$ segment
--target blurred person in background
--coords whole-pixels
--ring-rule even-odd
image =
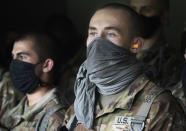
[[[136,48],[140,48],[138,47],[141,46],[136,44],[132,50],[132,51],[136,53],[136,55],[137,59],[141,61],[147,65],[147,71],[146,71],[149,77],[157,84],[165,88],[169,88],[176,84],[179,81],[182,67],[183,65],[183,61],[180,57],[179,51],[167,44],[165,36],[164,33],[164,26],[166,26],[169,22],[169,0],[130,0],[130,6],[139,14],[143,16],[146,20],[146,26],[147,33],[148,31],[151,36],[149,38],[145,38],[144,40],[144,44],[143,48],[142,48],[136,52]]]
[[[58,73],[55,77],[57,83],[56,84],[59,88],[60,93],[64,96],[68,103],[71,104],[73,103],[75,97],[74,94],[74,84],[76,77],[76,75],[81,64],[85,58],[85,44],[83,44],[81,39],[78,34],[76,28],[73,23],[67,16],[60,14],[54,14],[50,16],[49,16],[45,23],[45,29],[44,29],[48,35],[52,37],[55,41],[58,53],[58,60],[59,62]]]

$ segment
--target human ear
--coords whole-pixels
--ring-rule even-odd
[[[141,37],[135,37],[132,41],[131,45],[130,50],[132,53],[137,53],[143,49],[144,43],[144,39]]]
[[[53,69],[54,65],[54,61],[51,59],[46,59],[42,67],[43,68],[43,72],[48,73],[49,72]]]

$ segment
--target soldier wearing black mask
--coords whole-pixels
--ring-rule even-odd
[[[40,130],[41,127],[45,129],[50,130],[58,129],[61,125],[61,121],[63,121],[65,104],[61,102],[57,93],[57,90],[53,84],[53,76],[55,72],[56,61],[55,57],[57,56],[55,54],[56,50],[53,42],[47,35],[35,33],[30,33],[19,37],[14,43],[12,51],[12,55],[13,59],[10,65],[10,74],[14,87],[19,91],[27,95],[20,101],[18,105],[0,119],[0,124],[9,130]]]

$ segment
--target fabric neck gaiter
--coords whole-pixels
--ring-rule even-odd
[[[30,63],[25,62],[18,60],[12,60],[10,66],[10,73],[11,79],[15,88],[19,91],[23,93],[30,93],[32,92],[39,86],[40,82],[39,78],[35,75],[35,65]]]
[[[87,58],[83,64],[81,66],[77,75],[77,76],[74,89],[76,97],[75,100],[74,104],[75,114],[79,122],[83,124],[86,128],[92,128],[93,124],[94,116],[95,94],[96,89],[100,94],[109,95],[118,93],[128,86],[128,85],[142,73],[142,65],[137,62],[134,54],[123,48],[119,47],[112,43],[104,39],[100,38],[97,38],[94,40],[88,45],[87,50]]]

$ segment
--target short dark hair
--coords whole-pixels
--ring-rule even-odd
[[[51,58],[52,60],[56,61],[56,48],[53,40],[47,35],[43,33],[27,33],[23,34],[17,37],[17,40],[16,38],[15,42],[20,41],[27,40],[32,42],[33,44],[33,49],[36,53],[38,56],[40,61],[43,61],[47,59],[47,58]]]
[[[98,8],[97,11],[104,9],[109,9],[122,10],[127,12],[128,14],[129,20],[130,22],[129,27],[128,25],[132,37],[139,36],[144,37],[145,39],[146,35],[144,29],[145,29],[144,26],[145,26],[143,22],[143,18],[133,10],[133,9],[126,5],[119,3],[109,3],[105,5],[102,5],[104,6]]]

